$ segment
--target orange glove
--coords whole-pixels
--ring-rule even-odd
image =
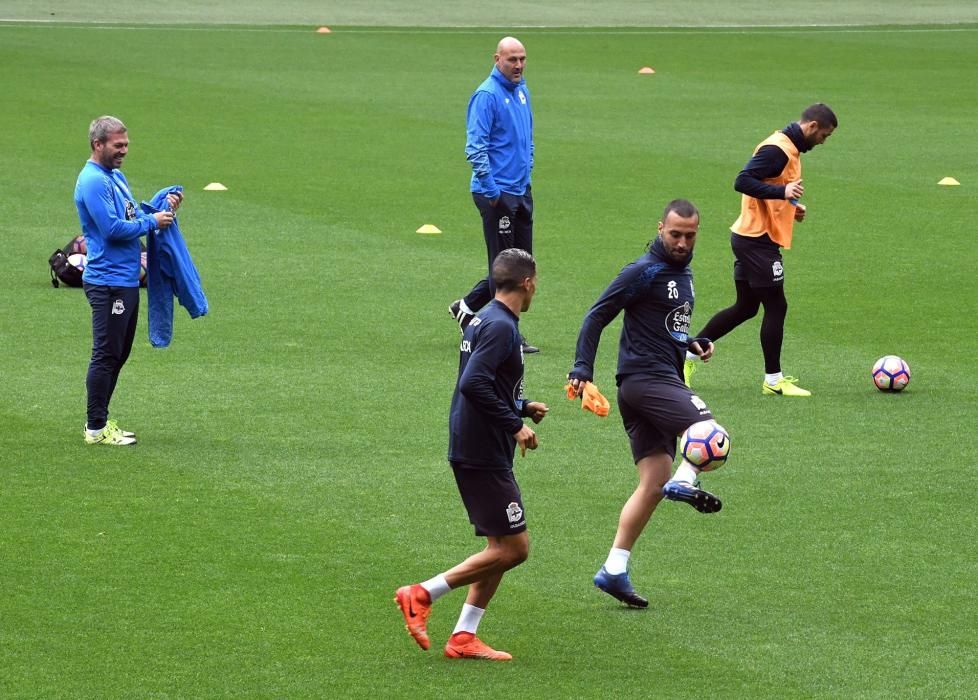
[[[591,411],[600,417],[608,417],[610,410],[610,403],[600,392],[596,386],[590,382],[585,382],[583,386],[582,403],[582,410],[587,410]],[[568,383],[565,387],[568,399],[574,400],[577,395],[571,383]]]

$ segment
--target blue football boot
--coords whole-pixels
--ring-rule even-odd
[[[648,600],[636,593],[631,583],[627,572],[622,574],[612,575],[602,566],[593,578],[594,586],[632,607],[639,608],[648,608]]]
[[[664,497],[669,500],[685,502],[701,513],[714,513],[721,510],[722,504],[718,497],[689,483],[678,481],[669,481],[664,486],[662,490]]]

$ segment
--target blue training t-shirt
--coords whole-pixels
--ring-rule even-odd
[[[139,237],[156,228],[156,221],[154,217],[139,210],[123,173],[117,169],[107,169],[89,159],[78,176],[74,197],[87,247],[87,262],[83,277],[84,282],[97,285],[128,287],[138,287],[140,272],[140,250]]]

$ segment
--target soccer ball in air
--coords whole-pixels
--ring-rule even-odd
[[[900,357],[893,355],[886,355],[877,360],[873,367],[872,376],[874,384],[880,391],[889,392],[900,392],[909,384],[911,377],[909,365]]]
[[[729,435],[725,429],[713,420],[707,420],[695,423],[688,427],[682,436],[680,444],[681,455],[689,462],[703,471],[712,471],[724,465],[730,453],[731,445]]]

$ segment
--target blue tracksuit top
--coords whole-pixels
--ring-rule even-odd
[[[501,191],[516,195],[523,195],[530,184],[530,174],[533,167],[533,120],[529,93],[524,79],[517,84],[507,78],[494,66],[491,74],[476,90],[470,99],[467,112],[466,156],[473,169],[470,190],[493,199],[497,198]]]
[[[140,274],[140,248],[139,237],[156,228],[155,217],[139,211],[123,173],[117,169],[107,169],[89,159],[79,174],[75,188],[74,197],[87,247],[87,263],[82,279],[89,284],[124,287],[138,287]]]
[[[183,238],[176,217],[173,223],[160,233],[150,232],[147,242],[147,293],[149,309],[149,339],[154,348],[167,347],[172,339],[173,317],[173,296],[183,305],[193,319],[208,313],[208,303],[202,288],[200,278]],[[144,212],[150,213],[168,209],[167,195],[174,192],[182,192],[183,187],[171,186],[158,191],[151,202],[142,202],[141,207]]]
[[[461,342],[458,377],[450,408],[448,461],[486,469],[511,469],[516,445],[515,435],[522,427],[526,401],[523,395],[524,360],[517,317],[506,305],[494,299],[482,309],[466,328]]]
[[[647,253],[624,267],[586,314],[578,337],[574,369],[568,375],[573,378],[593,380],[594,363],[601,332],[624,309],[624,319],[620,339],[616,379],[619,385],[622,377],[632,374],[659,374],[681,378],[694,302],[693,276],[689,265],[692,255],[680,265],[666,258],[661,240],[657,237]]]

